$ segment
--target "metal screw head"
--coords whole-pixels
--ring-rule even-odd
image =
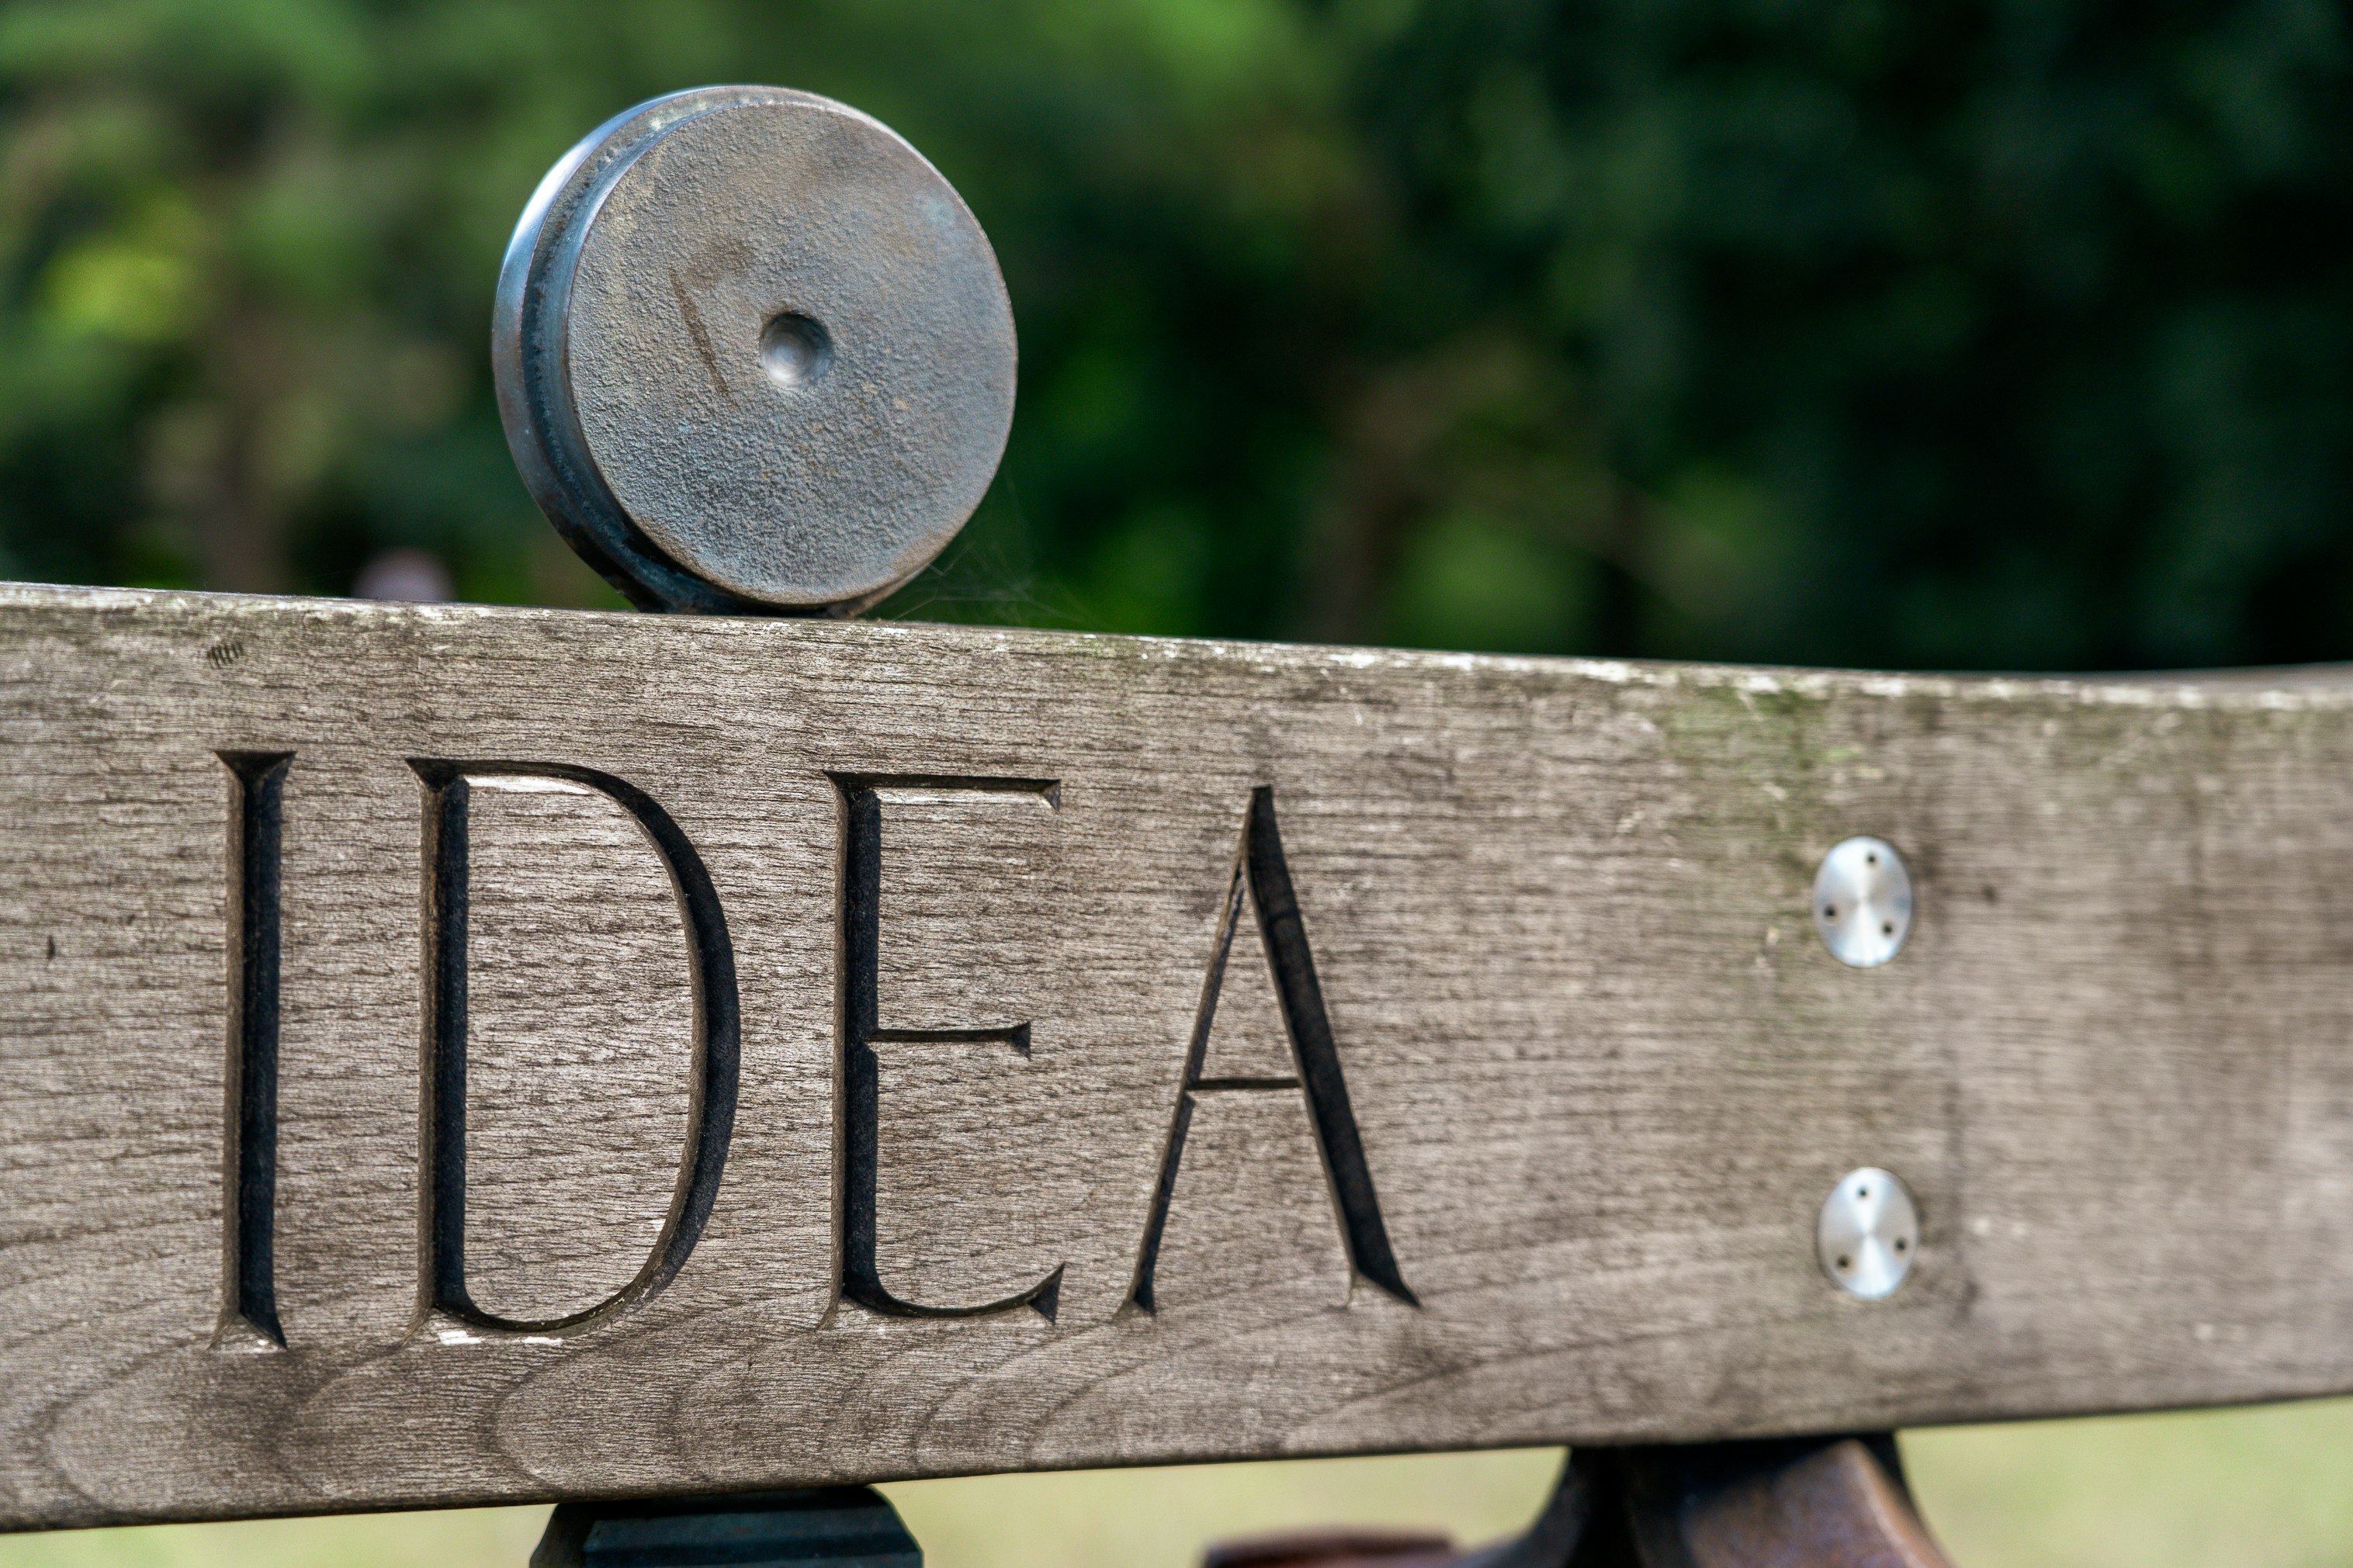
[[[672,94],[632,109],[595,131],[551,170],[524,212],[504,260],[494,318],[493,363],[510,447],[534,497],[569,542],[637,603],[654,609],[848,615],[875,602],[934,559],[976,508],[1001,455],[1013,410],[1016,345],[1009,301],[988,240],[953,187],[906,142],[875,120],[818,96],[767,87],[712,87]]]
[[[1882,839],[1858,836],[1836,845],[1822,859],[1812,888],[1812,915],[1816,928],[1831,953],[1842,963],[1856,967],[1873,967],[1889,962],[1902,950],[1913,921],[1914,898],[1908,869],[1897,850]]]
[[[1899,1179],[1883,1168],[1868,1167],[1851,1172],[1839,1182],[1822,1205],[1817,1229],[1818,1258],[1827,1276],[1848,1293],[1864,1300],[1880,1300],[1891,1294],[1902,1284],[1913,1267],[1919,1245],[1918,1216],[1911,1194]]]

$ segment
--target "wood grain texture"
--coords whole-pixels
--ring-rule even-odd
[[[14,1526],[604,1496],[1048,1467],[1533,1443],[1682,1440],[2279,1398],[2353,1386],[2353,675],[2084,683],[1793,673],[1140,640],[933,627],[705,620],[16,587],[0,603],[0,1522]],[[282,780],[271,1267],[282,1345],[227,1323],[240,931],[227,754],[293,753]],[[427,1100],[427,783],[429,763],[474,780],[467,809],[463,1271],[478,1318],[426,1310],[420,1108]],[[1242,834],[1259,789],[1279,826],[1282,874],[1399,1288],[1379,1283],[1324,1173],[1335,1135],[1296,1087],[1299,980],[1276,981]],[[724,1106],[695,1087],[718,997],[653,829],[598,777],[659,803],[723,908],[741,1046],[722,1175],[703,1219],[682,1223],[681,1149]],[[1842,968],[1809,927],[1810,879],[1831,843],[1868,832],[1906,854],[1920,896],[1911,945],[1883,970]],[[1887,1302],[1846,1299],[1814,1262],[1814,1212],[1839,1174],[1872,1163],[1903,1175],[1924,1213],[1918,1269]],[[871,1058],[871,1257],[881,1292],[929,1314],[1028,1298],[978,1316],[879,1312],[843,1294],[848,1022],[861,1005]],[[1173,1125],[1190,1101],[1145,1310],[1134,1289]],[[681,1223],[694,1245],[667,1283],[606,1308]],[[1241,889],[1223,983],[1206,984]]]

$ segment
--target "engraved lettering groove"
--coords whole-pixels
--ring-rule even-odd
[[[941,1307],[902,1300],[881,1282],[877,1255],[880,1130],[880,1063],[875,1045],[1001,1042],[1026,1058],[1030,1052],[1030,1024],[991,1028],[889,1029],[879,1027],[880,921],[882,842],[880,791],[892,789],[1037,796],[1057,806],[1059,784],[1050,780],[935,775],[833,775],[842,810],[839,920],[840,1158],[837,1210],[839,1216],[839,1292],[842,1298],[880,1315],[908,1318],[965,1318],[1029,1307],[1051,1321],[1057,1315],[1062,1266],[1018,1293],[977,1306]]]
[[[1204,1093],[1302,1091],[1307,1103],[1351,1273],[1409,1306],[1419,1306],[1395,1260],[1359,1134],[1279,835],[1271,786],[1254,788],[1205,980],[1182,1080],[1128,1299],[1129,1307],[1155,1312],[1155,1277],[1174,1191],[1198,1096]],[[1298,1077],[1205,1078],[1202,1074],[1215,1016],[1247,891],[1257,914],[1260,935]]]
[[[673,268],[668,275],[672,296],[712,386],[730,405],[739,405],[739,399],[724,375],[713,340],[693,296],[696,289],[706,289],[725,278],[751,267],[755,259],[750,247],[739,238],[730,237],[713,241],[698,251],[682,272]]]
[[[675,1278],[699,1239],[715,1201],[733,1131],[740,1070],[740,1010],[733,956],[720,900],[698,853],[670,815],[649,795],[621,779],[586,768],[512,762],[410,759],[424,786],[424,1110],[420,1139],[420,1310],[494,1331],[547,1333],[608,1321],[649,1299]],[[642,1268],[627,1285],[593,1307],[561,1318],[529,1322],[489,1313],[471,1300],[465,1272],[468,829],[469,778],[485,776],[537,777],[568,781],[599,792],[628,811],[649,838],[669,874],[689,940],[694,1007],[692,1075],[688,1126],[677,1187],[665,1223]]]
[[[228,824],[228,1016],[224,1173],[224,1307],[213,1343],[217,1347],[264,1351],[285,1346],[274,1296],[274,1236],[280,998],[282,796],[291,752],[217,752],[230,773],[232,796]]]
[[[679,272],[673,269],[670,275],[671,291],[699,357],[704,364],[712,385],[731,405],[739,402],[723,374],[713,343],[702,315]]]

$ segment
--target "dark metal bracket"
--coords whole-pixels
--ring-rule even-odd
[[[1453,1552],[1441,1538],[1362,1531],[1326,1531],[1240,1542],[1211,1548],[1203,1568],[1952,1568],[1911,1503],[1891,1433],[1859,1436],[1577,1450],[1538,1519],[1522,1535],[1472,1551]]]
[[[531,1561],[531,1568],[922,1568],[922,1552],[886,1499],[868,1487],[817,1489],[633,1502],[565,1503],[557,1507]]]
[[[1891,1434],[1843,1437],[1577,1450],[1541,1513],[1522,1535],[1462,1552],[1439,1535],[1360,1530],[1311,1531],[1227,1542],[1209,1548],[1202,1568],[1952,1568],[1913,1508]],[[835,1488],[648,1501],[565,1504],[557,1508],[530,1563],[538,1568],[922,1568],[922,1551],[887,1500],[870,1488]]]

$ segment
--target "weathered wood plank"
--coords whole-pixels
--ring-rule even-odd
[[[1205,1458],[1813,1431],[2353,1391],[2353,675],[2094,684],[1806,674],[1166,642],[880,625],[807,625],[8,588],[0,605],[0,1521],[15,1526],[624,1493]],[[1852,833],[1883,836],[1910,858],[1921,906],[1910,948],[1883,970],[1841,967],[1808,926],[1808,885],[1820,853]],[[1917,1272],[1884,1303],[1843,1297],[1813,1259],[1814,1210],[1841,1172],[1869,1163],[1903,1174],[1925,1213]],[[1365,1189],[1335,1203],[1304,1095],[1255,906],[1295,901]],[[266,894],[239,857],[272,837],[220,754],[291,758],[279,776],[274,987]],[[1214,959],[1226,965],[1177,1162],[1166,1158]],[[1237,868],[1259,790],[1281,864]]]

